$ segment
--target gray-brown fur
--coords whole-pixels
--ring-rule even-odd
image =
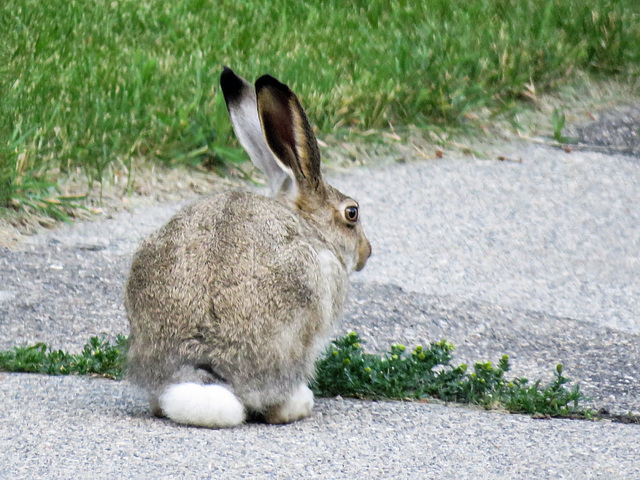
[[[150,391],[152,405],[157,409],[157,397],[167,384],[180,382],[223,383],[251,410],[264,411],[286,399],[294,387],[312,378],[315,360],[344,304],[351,268],[362,268],[371,251],[360,225],[346,223],[340,210],[346,202],[355,202],[323,182],[318,169],[315,179],[323,187],[312,192],[292,178],[294,196],[283,187],[274,199],[243,192],[223,193],[193,204],[177,214],[163,227],[144,241],[134,256],[126,290],[125,304],[131,327],[128,367],[129,379]],[[316,144],[314,136],[304,140]],[[311,159],[295,158],[298,163]],[[304,148],[318,156],[317,150]]]

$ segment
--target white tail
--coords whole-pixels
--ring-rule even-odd
[[[204,385],[193,383],[170,384],[159,398],[159,405],[165,415],[176,423],[213,428],[224,428],[236,426],[244,422],[245,416],[244,407],[231,391],[220,385]]]

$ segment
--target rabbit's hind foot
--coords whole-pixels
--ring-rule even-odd
[[[279,424],[290,423],[308,417],[312,414],[314,403],[314,397],[312,392],[305,383],[299,385],[293,393],[285,402],[269,407],[264,415],[266,422],[272,424]]]

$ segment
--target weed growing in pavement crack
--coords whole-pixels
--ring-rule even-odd
[[[569,379],[564,376],[561,363],[556,366],[553,381],[544,387],[539,380],[532,382],[525,378],[505,378],[510,368],[508,356],[504,354],[496,366],[491,362],[477,362],[470,373],[467,364],[451,365],[454,346],[446,340],[431,343],[428,347],[417,346],[411,351],[401,344],[392,345],[389,351],[382,355],[366,353],[356,332],[352,332],[333,341],[325,353],[317,362],[316,377],[311,386],[316,395],[322,397],[340,396],[367,399],[421,400],[435,398],[444,401],[479,405],[489,409],[504,409],[510,412],[541,416],[592,419],[606,418],[627,423],[640,423],[640,418],[630,415],[620,419],[605,412],[582,408],[579,402],[585,399],[578,385],[568,388]],[[80,354],[71,354],[61,350],[53,350],[41,343],[26,347],[18,347],[0,353],[0,371],[66,375],[70,374],[97,375],[114,379],[122,379],[128,339],[120,334],[114,343],[93,336]]]
[[[54,375],[67,375],[71,374],[90,375],[97,375],[115,379],[121,379],[125,353],[128,340],[125,336],[119,335],[114,344],[93,336],[80,354],[71,354],[62,350],[52,350],[43,343],[38,343],[32,346],[24,347],[16,347],[10,351],[0,352],[0,371],[35,373]]]
[[[569,380],[562,375],[562,364],[556,367],[554,381],[543,387],[539,380],[532,383],[525,378],[506,379],[505,374],[510,368],[507,354],[503,356],[495,367],[491,362],[475,363],[473,372],[469,374],[467,364],[451,365],[454,346],[445,340],[433,343],[425,348],[418,346],[410,352],[404,345],[393,345],[388,353],[381,355],[365,353],[358,335],[353,332],[333,342],[326,355],[318,361],[316,378],[312,388],[318,396],[349,396],[363,398],[413,399],[418,400],[431,397],[450,402],[470,403],[490,408],[503,408],[511,412],[557,416],[566,416],[580,412],[579,403],[584,398],[577,384],[571,390],[566,386]]]

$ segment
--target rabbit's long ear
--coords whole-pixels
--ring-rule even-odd
[[[256,80],[256,90],[258,111],[264,134],[269,147],[281,164],[293,174],[299,192],[308,195],[313,193],[322,195],[324,187],[321,175],[321,160],[317,141],[307,118],[296,96],[288,87],[269,75],[265,75]]]
[[[274,156],[267,143],[263,134],[258,114],[255,90],[247,81],[237,75],[229,68],[225,67],[220,78],[220,83],[234,131],[241,145],[249,155],[253,163],[266,175],[269,185],[274,196],[283,189],[288,189],[292,187],[294,178],[293,173],[282,165]]]

